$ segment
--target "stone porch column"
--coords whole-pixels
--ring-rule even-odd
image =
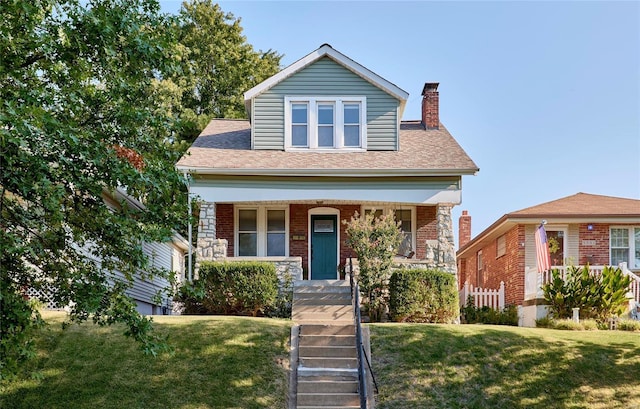
[[[456,254],[454,240],[453,224],[452,221],[451,212],[452,206],[447,204],[441,204],[437,206],[436,214],[437,228],[437,237],[440,253],[442,258],[439,263],[444,270],[457,276]]]
[[[201,261],[214,261],[226,258],[227,254],[227,248],[228,244],[226,239],[216,239],[216,206],[215,202],[201,202],[200,209],[197,236],[196,258],[194,278],[197,278],[197,274]]]

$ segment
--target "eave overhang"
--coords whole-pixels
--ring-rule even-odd
[[[396,177],[400,176],[413,177],[419,176],[448,177],[456,177],[466,175],[475,175],[479,169],[445,169],[441,170],[419,169],[263,169],[237,169],[182,166],[177,166],[178,170],[184,173],[188,173],[194,175],[226,175],[249,176],[320,176],[343,177],[368,177],[375,176],[379,177],[390,176]]]

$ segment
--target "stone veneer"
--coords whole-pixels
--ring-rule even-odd
[[[438,205],[436,213],[437,231],[437,240],[426,240],[426,252],[424,261],[428,264],[453,274],[457,274],[456,256],[454,238],[453,225],[451,215],[451,210],[452,206],[448,205]]]

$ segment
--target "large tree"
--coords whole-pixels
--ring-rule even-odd
[[[193,0],[183,3],[179,15],[180,19],[179,40],[186,52],[186,56],[183,60],[183,74],[173,80],[181,94],[180,124],[179,137],[191,143],[211,118],[246,118],[243,93],[279,71],[282,55],[270,49],[267,51],[255,50],[242,33],[241,20],[230,13],[226,13],[210,0]]]
[[[53,289],[57,304],[71,305],[71,319],[83,320],[89,318],[100,324],[125,322],[129,332],[151,353],[157,345],[150,332],[149,320],[139,315],[124,291],[143,274],[164,274],[150,269],[141,249],[141,242],[165,240],[184,223],[186,200],[179,187],[184,182],[173,166],[179,155],[170,144],[173,122],[170,113],[160,107],[153,85],[158,79],[179,76],[179,61],[184,49],[176,46],[174,18],[162,15],[155,0],[0,0],[0,377],[15,372],[19,362],[31,354],[29,330],[38,322],[37,312],[24,297],[25,288],[45,286]],[[127,194],[142,201],[146,210],[125,205],[107,206],[104,199],[118,189],[126,189]],[[117,270],[128,279],[114,284]]]

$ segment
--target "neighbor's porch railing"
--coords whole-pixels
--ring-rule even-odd
[[[505,305],[505,288],[504,283],[502,280],[498,289],[485,289],[473,286],[467,281],[459,292],[459,298],[460,306],[463,307],[466,305],[468,297],[471,296],[475,307],[480,308],[487,306],[493,309],[500,310],[504,309]]]
[[[558,269],[560,272],[563,279],[566,279],[567,266],[552,266],[551,270],[547,271],[539,274],[535,268],[526,267],[525,272],[525,300],[535,299],[544,297],[542,290],[542,286],[550,282],[552,277],[551,272],[554,269]],[[631,282],[629,290],[636,302],[640,303],[640,277],[628,269],[626,261],[618,265],[624,274],[631,277]],[[601,275],[605,266],[589,266],[591,273],[597,275]]]

